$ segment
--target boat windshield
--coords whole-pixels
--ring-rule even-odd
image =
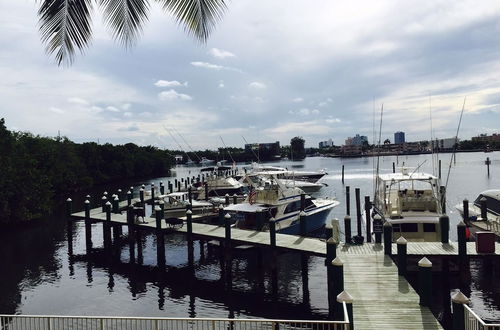
[[[500,215],[500,200],[498,200],[494,198],[480,194],[476,199],[474,202],[474,205],[480,208],[481,207],[480,203],[480,199],[483,197],[487,198],[486,199],[486,204],[488,211],[496,215]]]

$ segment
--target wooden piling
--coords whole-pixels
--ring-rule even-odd
[[[270,242],[271,247],[274,248],[276,247],[276,222],[275,218],[271,218],[269,221]]]
[[[489,178],[490,175],[490,166],[491,162],[489,157],[488,156],[485,162],[485,163],[487,166],[487,174]]]
[[[155,184],[153,183],[151,183],[151,205],[154,205],[155,201]]]
[[[106,195],[102,195],[104,196],[101,199],[101,210],[104,214],[106,207],[107,199]]]
[[[353,299],[351,295],[346,291],[344,289],[344,291],[340,293],[337,297],[337,302],[341,304],[346,303],[347,312],[349,319],[350,324],[349,326],[349,330],[354,330],[353,309]]]
[[[186,219],[187,229],[187,233],[190,237],[192,234],[192,214],[193,212],[188,208],[186,212]]]
[[[70,198],[69,197],[66,201],[66,216],[69,218],[71,216],[72,212],[72,199]]]
[[[432,263],[424,256],[418,263],[419,273],[418,278],[419,276],[419,294],[420,298],[419,305],[424,306],[430,307],[431,303],[432,293]]]
[[[140,202],[142,206],[143,204],[144,206],[144,188],[141,187],[139,191]]]
[[[452,326],[453,330],[465,330],[465,309],[464,305],[469,304],[469,299],[458,289],[451,297],[453,311],[452,316]]]
[[[225,205],[228,206],[230,205],[230,198],[229,194],[227,194],[223,197],[225,197]]]
[[[402,236],[396,240],[397,248],[397,259],[398,275],[402,276],[406,275],[407,271],[407,240]]]
[[[395,173],[395,162],[392,162],[392,173]]]
[[[350,187],[348,186],[346,186],[346,214],[349,215],[350,215]]]
[[[68,252],[69,256],[73,256],[73,221],[71,220],[72,208],[72,201],[69,197],[66,201],[66,209],[67,221],[66,225],[68,245]]]
[[[392,225],[389,221],[386,221],[383,226],[384,242],[384,254],[390,256],[392,253],[392,234],[393,230]]]
[[[343,185],[344,183],[344,165],[342,165],[342,174],[341,178]]]
[[[205,193],[205,201],[208,201],[209,197],[209,193],[208,184],[207,182],[204,183]]]
[[[299,214],[299,223],[300,229],[299,227],[300,232],[300,236],[306,236],[307,232],[307,223],[306,225],[307,218],[307,214],[303,211],[302,210]]]
[[[487,221],[488,220],[487,209],[487,200],[484,196],[480,199],[480,203],[481,217],[483,221]]]
[[[467,253],[466,240],[467,242],[466,233],[466,225],[462,220],[457,226],[458,248],[459,264],[460,268],[463,268],[467,260]]]
[[[379,244],[382,243],[383,223],[381,216],[379,214],[375,214],[373,218],[373,229],[375,237],[375,243]]]
[[[442,162],[440,158],[438,164],[438,177],[441,181],[442,175],[442,165],[441,167]]]
[[[220,226],[224,226],[225,223],[224,218],[224,212],[223,205],[221,204],[219,204],[218,221],[218,225]]]
[[[365,211],[366,231],[366,240],[369,244],[372,240],[371,225],[371,214],[370,216],[371,208],[370,196],[365,196],[364,201]]]
[[[327,266],[337,257],[336,253],[337,245],[338,241],[337,243],[333,238],[329,238],[326,242],[326,256],[325,263]]]
[[[119,208],[119,198],[117,194],[113,200],[112,209],[113,207],[113,213],[117,214],[120,213]]]
[[[237,197],[236,193],[234,194],[233,194],[232,198],[233,196],[233,204],[237,204]]]
[[[92,245],[92,232],[90,214],[90,203],[87,199],[85,202],[85,235],[86,249],[86,253],[89,254],[91,253]]]
[[[224,217],[225,223],[224,221],[225,227],[225,234],[226,244],[230,244],[231,238],[231,215],[228,213],[226,213]]]
[[[165,194],[165,187],[162,180],[161,182],[160,180],[159,186],[160,184],[160,194],[163,195]]]
[[[351,217],[348,215],[347,214],[344,218],[344,223],[345,239],[345,243],[347,244],[351,244],[352,240],[351,227]]]
[[[343,320],[344,316],[343,309],[343,305],[336,300],[337,296],[344,291],[344,272],[343,261],[337,256],[331,263],[331,284],[329,284],[329,288],[330,288],[328,297],[330,314],[333,312],[333,320]]]
[[[129,189],[129,191],[127,191],[127,204],[129,207],[132,203],[132,193]]]
[[[102,223],[103,233],[104,249],[105,249],[107,253],[110,249],[111,245],[111,229],[110,231],[111,223],[111,203],[108,201],[106,204],[106,221]]]
[[[447,215],[443,215],[439,217],[439,221],[441,232],[441,243],[445,244],[449,243],[449,238],[450,222],[449,218]]]
[[[361,219],[362,215],[361,214],[360,195],[360,188],[355,188],[356,209],[357,221],[357,235],[358,237],[362,237],[362,230],[361,226],[362,222]]]

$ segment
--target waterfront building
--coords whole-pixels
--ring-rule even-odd
[[[486,143],[500,142],[500,134],[497,134],[495,133],[491,135],[484,134],[480,134],[480,135],[476,137],[472,137],[472,139],[470,139],[474,142],[488,142]]]
[[[325,148],[333,147],[334,144],[332,139],[328,139],[330,140],[324,141],[319,142],[319,147],[320,149]]]
[[[399,132],[394,133],[394,143],[397,144],[404,144],[405,142],[405,133],[401,131],[397,131]]]
[[[368,143],[368,139],[367,136],[364,136],[357,134],[353,137],[348,137],[345,141],[345,145],[347,146],[351,145],[362,146],[365,142]]]
[[[245,152],[253,155],[254,153],[258,156],[260,160],[270,160],[275,159],[280,157],[280,145],[279,141],[272,143],[255,143],[245,144]]]
[[[459,139],[452,137],[453,138],[437,139],[431,141],[433,149],[437,149],[441,150],[452,149],[454,148],[455,144],[459,142]]]

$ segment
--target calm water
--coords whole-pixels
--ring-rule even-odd
[[[272,262],[267,256],[259,257],[256,251],[234,253],[230,277],[221,265],[224,261],[216,248],[198,241],[193,241],[194,261],[190,266],[188,260],[188,243],[179,235],[166,236],[166,251],[167,270],[160,273],[156,268],[156,237],[145,235],[142,239],[142,255],[135,265],[128,264],[128,247],[124,245],[120,259],[109,260],[105,255],[96,254],[91,257],[85,257],[83,222],[74,223],[74,258],[69,258],[64,217],[57,211],[52,217],[23,228],[1,232],[0,313],[39,314],[198,317],[249,317],[323,319],[328,317],[326,290],[326,272],[323,258],[309,257],[294,253],[280,254],[276,271],[271,266]],[[455,274],[436,274],[434,281],[437,288],[433,311],[445,324],[449,318],[449,291],[458,288],[471,297],[473,309],[483,317],[490,320],[500,320],[500,296],[499,265],[473,260],[469,272],[460,278]],[[492,153],[458,153],[450,174],[447,197],[447,207],[452,223],[451,238],[456,239],[456,225],[460,219],[453,207],[465,198],[473,199],[483,190],[500,187],[500,152]],[[296,169],[326,169],[329,174],[321,180],[328,185],[317,195],[324,196],[337,196],[342,205],[332,211],[331,216],[342,219],[345,214],[345,187],[341,182],[341,167],[345,164],[345,184],[351,187],[351,214],[354,214],[354,187],[360,187],[362,196],[373,194],[373,158],[344,159],[308,158],[303,162],[282,161],[278,165]],[[415,167],[421,164],[421,170],[433,173],[431,155],[413,156],[380,158],[381,172],[392,172],[392,161]],[[101,226],[97,224],[93,228],[94,247],[102,246]],[[178,168],[175,174],[179,177],[198,174],[198,168]],[[443,176],[445,181],[450,159],[449,154],[441,155]],[[487,155],[492,161],[489,178],[484,163]],[[82,203],[83,196],[72,196],[76,207]],[[129,187],[129,183],[120,187],[107,187],[108,191]],[[92,193],[98,199],[103,193],[99,190]],[[165,181],[169,178],[157,178],[148,182]],[[414,276],[409,276],[410,283],[416,282]]]

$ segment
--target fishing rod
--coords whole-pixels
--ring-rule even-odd
[[[180,133],[174,128],[173,129],[181,138],[191,151],[198,159],[200,162],[201,160],[201,159],[197,154],[191,147]]]
[[[231,154],[230,150],[229,150],[221,136],[219,136],[220,139],[227,151],[230,157],[233,162],[233,164],[235,163],[234,159]]]
[[[378,176],[380,168],[380,151],[381,137],[381,133],[383,118],[383,105],[382,103],[381,110],[380,120],[379,131],[379,136],[377,150],[377,156],[376,175],[374,191],[374,201],[376,200],[377,196],[377,191],[376,187],[378,186]]]
[[[432,113],[431,100],[431,96],[429,93],[429,107],[430,127],[430,131],[431,153],[432,165],[433,175],[436,175],[436,166],[437,158],[435,163],[435,159],[434,151],[433,134],[433,130]]]
[[[182,151],[185,153],[189,161],[192,161],[188,154],[175,138],[171,132],[164,126],[166,125],[162,125],[164,129],[171,137],[173,139],[180,149]]]
[[[452,162],[453,158],[455,155],[458,143],[458,136],[460,128],[464,110],[465,109],[466,97],[464,97],[463,105],[462,108],[456,133],[455,137],[455,141],[452,155],[450,160],[449,165],[446,182],[445,187],[446,190],[447,188],[447,187],[451,170]]]

